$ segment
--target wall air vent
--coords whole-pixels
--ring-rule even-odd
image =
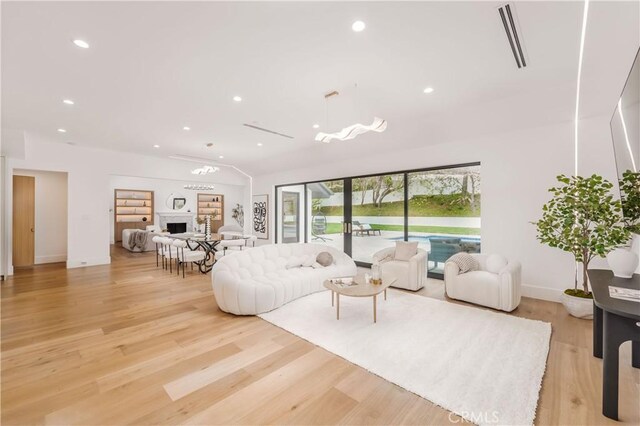
[[[244,123],[243,126],[251,128],[257,130],[269,133],[283,137],[291,139],[294,139],[294,137],[289,135],[278,132],[268,129],[257,126],[252,124]]]
[[[527,61],[525,57],[525,51],[520,29],[518,23],[514,5],[510,3],[505,4],[505,5],[498,7],[498,12],[508,40],[510,47],[515,59],[518,68],[522,68],[527,66]]]

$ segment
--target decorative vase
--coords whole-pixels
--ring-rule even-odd
[[[206,215],[205,218],[205,235],[207,239],[210,239],[211,237],[211,219],[209,215]]]
[[[381,284],[380,267],[378,263],[377,262],[372,264],[371,269],[372,274],[371,279],[372,284],[377,285]]]
[[[624,248],[618,248],[607,254],[607,261],[614,274],[614,276],[622,278],[632,278],[633,274],[638,266],[639,260],[637,254],[628,249]]]
[[[578,297],[569,295],[563,292],[562,295],[561,302],[568,312],[572,316],[583,319],[593,319],[593,299]]]

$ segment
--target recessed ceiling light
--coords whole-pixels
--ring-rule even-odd
[[[214,144],[212,143],[207,143],[206,146],[209,147],[213,147]]]
[[[153,148],[157,148],[155,149],[160,148],[160,145],[156,144],[155,144],[154,143]]]
[[[260,147],[264,145],[261,143],[257,143],[257,147],[258,146]]]
[[[57,131],[61,133],[66,133],[66,130],[62,128],[58,128]]]
[[[435,90],[431,87],[428,87],[424,89],[424,93],[427,94],[429,94],[433,92]]]
[[[85,41],[80,39],[76,39],[72,42],[78,47],[86,49],[89,48],[89,44]]]
[[[225,157],[222,155],[220,155],[219,158],[222,159]]]
[[[233,100],[236,102],[241,102],[242,100],[242,98],[241,97],[236,95],[236,96],[233,97]]]
[[[186,126],[182,128],[184,129],[183,130],[187,131],[191,130],[190,127]]]
[[[74,105],[74,101],[73,101],[69,99],[64,99],[63,102],[64,103],[68,105]]]
[[[352,25],[352,30],[355,32],[360,32],[364,30],[366,26],[364,22],[359,20],[357,21],[355,21]]]
[[[313,124],[313,128],[316,129],[318,129],[320,127],[319,124]]]

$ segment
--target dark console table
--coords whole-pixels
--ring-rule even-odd
[[[618,420],[618,386],[619,364],[619,346],[626,341],[632,340],[632,366],[640,369],[640,303],[609,297],[609,286],[613,286],[634,289],[640,289],[640,274],[634,274],[632,278],[627,279],[615,277],[610,270],[589,270],[588,273],[594,297],[593,352],[594,356],[603,359],[603,415],[614,420]]]

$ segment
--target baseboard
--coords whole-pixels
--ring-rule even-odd
[[[35,259],[35,264],[42,264],[51,263],[66,262],[67,258],[67,254],[60,254],[58,255],[36,256]]]
[[[527,297],[543,300],[555,302],[560,302],[562,293],[562,290],[552,288],[535,286],[527,285],[522,285],[522,296]]]
[[[110,255],[109,257],[99,258],[79,259],[67,260],[67,267],[68,269],[84,267],[90,266],[110,264],[111,260]]]

